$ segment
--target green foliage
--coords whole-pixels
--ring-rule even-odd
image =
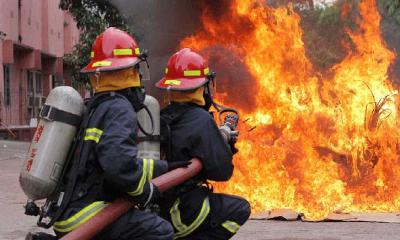
[[[378,0],[379,7],[384,10],[384,14],[385,14],[392,18],[399,24],[400,24],[400,0]]]
[[[340,8],[339,8],[335,5],[331,6],[329,6],[322,8],[315,8],[315,13],[317,16],[317,24],[321,26],[322,25],[327,25],[338,24],[340,16]]]
[[[74,48],[71,54],[67,54],[64,58],[65,66],[71,72],[72,76],[73,85],[76,86],[84,83],[88,80],[88,76],[80,73],[80,70],[89,63],[92,44],[97,36],[107,28],[111,26],[116,27],[129,32],[128,26],[123,16],[121,16],[117,8],[116,8],[107,0],[61,0],[59,7],[64,10],[69,11],[72,15],[77,24],[77,26],[81,32],[79,42]]]
[[[299,12],[302,17],[302,26],[304,31],[303,40],[305,44],[307,56],[318,70],[324,71],[330,69],[331,66],[341,61],[346,54],[346,50],[343,48],[343,44],[348,42],[349,38],[343,29],[349,28],[353,28],[355,23],[352,19],[357,13],[353,8],[353,4],[357,1],[343,0],[338,0],[335,4],[322,6],[318,5],[313,8],[315,9],[306,9]],[[344,4],[346,4],[346,12],[343,12]]]
[[[385,4],[388,11],[389,15],[393,15],[399,8],[400,6],[400,0],[388,0],[384,2],[386,3]]]

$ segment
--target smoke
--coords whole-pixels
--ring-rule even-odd
[[[168,59],[172,54],[178,50],[181,40],[202,30],[202,24],[201,17],[205,9],[210,14],[216,18],[228,10],[232,1],[228,0],[170,0],[166,1],[152,0],[112,0],[113,4],[119,9],[120,13],[124,15],[128,22],[131,31],[137,39],[141,48],[149,50],[149,62],[150,66],[151,82],[145,83],[147,89],[150,94],[154,95],[160,99],[161,93],[154,87],[154,83],[162,78]],[[213,62],[210,62],[210,67],[213,68]]]
[[[392,49],[397,55],[395,62],[392,65],[389,72],[389,78],[392,79],[398,86],[400,83],[400,59],[399,55],[400,51],[400,38],[399,23],[397,19],[392,17],[386,12],[382,8],[381,12],[383,12],[383,17],[381,23],[381,27],[383,38],[384,38],[389,49]]]
[[[113,3],[127,19],[131,32],[135,35],[139,42],[140,48],[149,50],[150,55],[149,60],[152,83],[144,83],[151,94],[159,95],[159,93],[154,87],[154,83],[159,80],[162,76],[169,57],[178,50],[180,41],[187,36],[191,35],[201,29],[201,15],[205,6],[217,6],[221,4],[216,2],[225,2],[223,1],[201,0],[170,0],[166,1],[152,0],[113,0]]]

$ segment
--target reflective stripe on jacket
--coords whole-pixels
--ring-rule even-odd
[[[86,222],[96,214],[107,206],[109,204],[102,201],[96,201],[98,202],[94,202],[81,210],[69,218],[65,220],[57,222],[55,222],[54,226],[54,230],[58,231],[63,233],[68,232],[73,230],[81,225]]]

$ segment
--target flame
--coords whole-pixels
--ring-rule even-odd
[[[234,84],[241,80],[229,79],[224,81],[230,85],[223,94],[217,96],[224,103],[241,91],[251,91],[253,107],[236,101],[235,107],[242,111],[241,119],[247,119],[240,126],[240,139],[237,145],[239,152],[234,158],[235,172],[229,183],[214,183],[217,190],[243,196],[251,202],[253,213],[271,209],[290,208],[303,213],[309,219],[318,220],[335,211],[350,212],[383,211],[400,211],[400,161],[398,155],[400,148],[398,141],[400,136],[397,106],[398,99],[396,88],[387,77],[388,68],[396,56],[386,46],[380,35],[380,17],[374,0],[364,0],[359,3],[360,16],[357,31],[346,31],[356,47],[348,52],[343,61],[332,67],[329,77],[316,72],[307,57],[302,37],[301,19],[291,6],[272,8],[267,6],[260,0],[235,0],[224,15],[216,19],[206,10],[202,17],[204,30],[183,40],[180,47],[190,47],[202,52],[207,56],[218,55],[218,51],[207,51],[207,49],[221,48],[239,59],[251,76],[246,89],[237,89]],[[227,56],[223,61],[230,61]]]

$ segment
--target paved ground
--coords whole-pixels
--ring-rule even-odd
[[[314,223],[296,222],[266,221],[248,221],[233,239],[238,240],[242,239],[249,240],[360,240],[377,240],[381,239],[386,240],[400,240],[400,224],[377,223],[337,222]],[[18,177],[20,168],[29,144],[27,143],[4,141],[0,141],[0,240],[22,240],[28,231],[34,231],[39,230],[35,227],[36,219],[24,215],[22,205],[25,203],[26,199],[19,186]]]

